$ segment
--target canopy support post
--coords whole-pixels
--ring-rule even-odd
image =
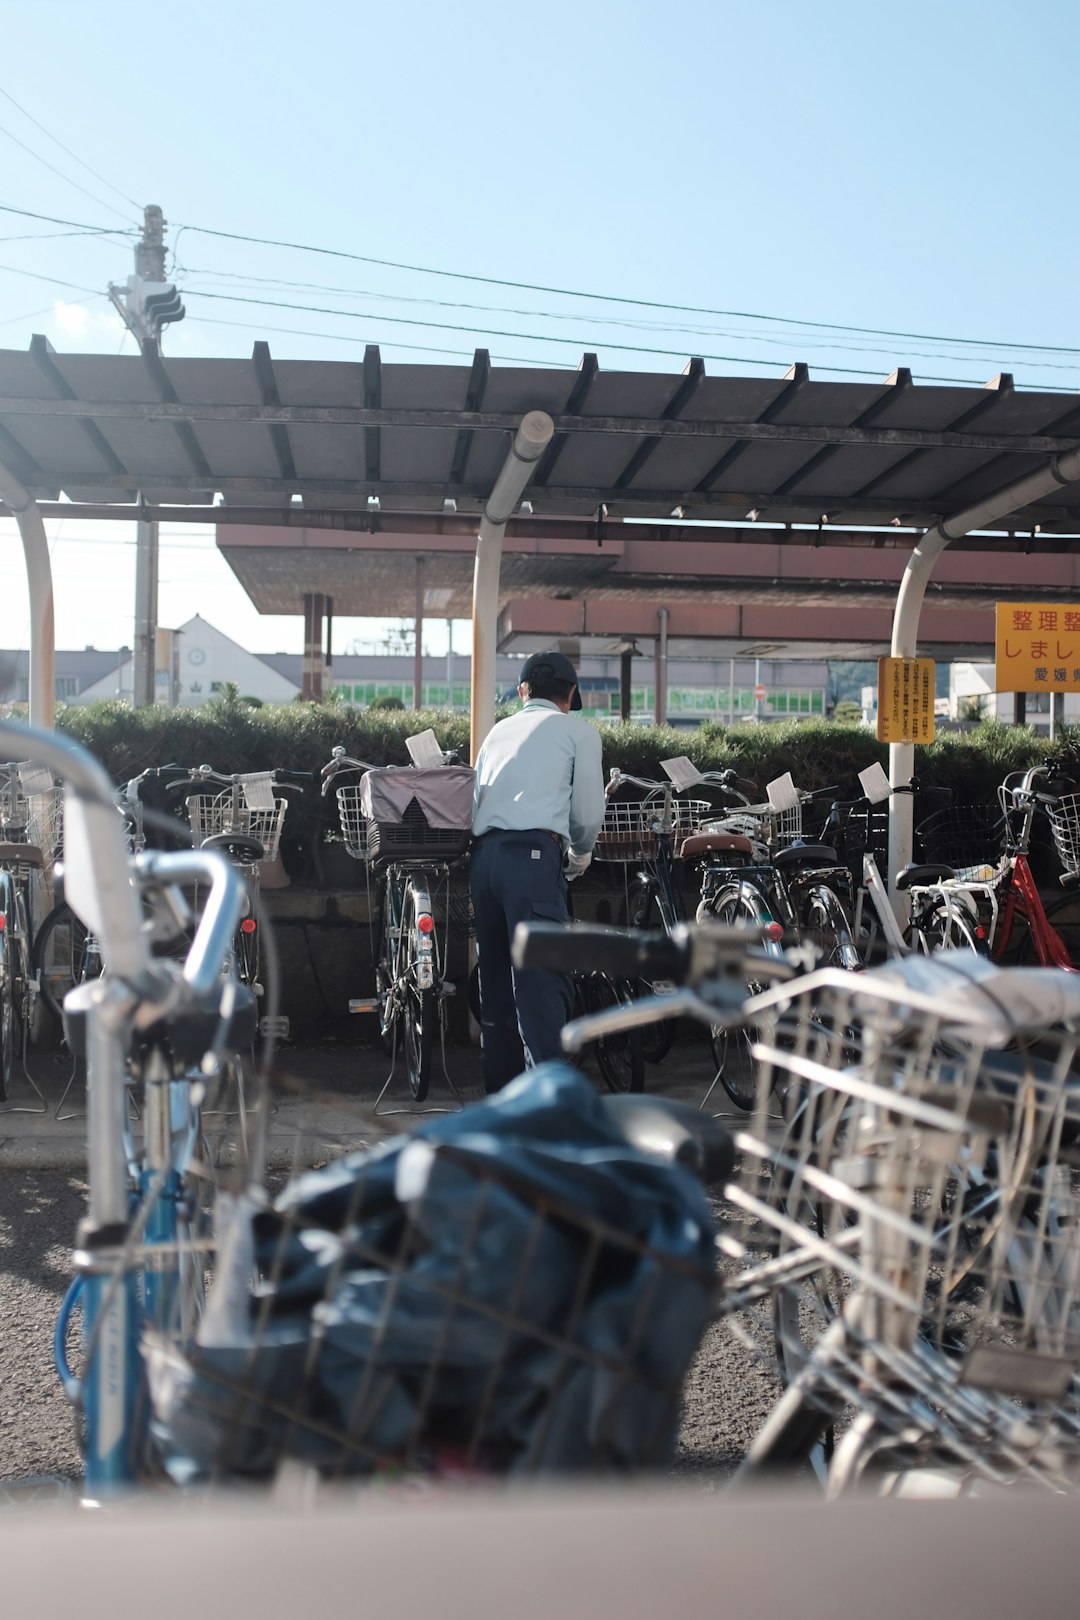
[[[495,719],[496,644],[502,550],[505,528],[520,499],[536,463],[554,435],[554,422],[544,411],[531,411],[523,418],[482,515],[477,536],[472,605],[471,756],[473,762]]]
[[[30,624],[29,641],[29,724],[48,730],[53,728],[55,707],[55,625],[53,584],[48,542],[42,517],[35,501],[19,480],[0,461],[0,497],[13,513],[18,526],[23,547],[29,597]]]

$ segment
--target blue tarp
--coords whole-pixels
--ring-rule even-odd
[[[165,1463],[178,1478],[268,1474],[285,1454],[331,1471],[363,1472],[399,1461],[435,1464],[465,1453],[496,1471],[624,1470],[665,1461],[675,1440],[679,1386],[712,1312],[714,1281],[714,1225],[703,1187],[688,1170],[636,1151],[619,1135],[590,1085],[569,1065],[549,1062],[482,1103],[422,1124],[414,1133],[308,1173],[293,1182],[254,1226],[260,1283],[235,1344],[193,1345],[164,1382],[150,1371],[159,1410],[155,1431]],[[590,1218],[622,1238],[590,1241]]]

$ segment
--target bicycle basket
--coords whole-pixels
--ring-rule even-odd
[[[1080,1132],[1080,1085],[1075,1036],[1012,1019],[1025,994],[1007,975],[973,958],[963,968],[944,959],[870,971],[854,986],[835,970],[809,977],[786,1000],[780,991],[756,999],[756,1053],[765,1093],[774,1082],[787,1094],[782,1141],[744,1141],[744,1180],[732,1197],[749,1215],[742,1234],[742,1268],[728,1287],[728,1308],[744,1311],[755,1297],[778,1296],[776,1320],[787,1372],[804,1371],[807,1390],[830,1413],[857,1407],[873,1418],[879,1457],[895,1442],[925,1465],[942,1464],[1001,1481],[1023,1475],[1056,1480],[1080,1474],[1080,1197],[1065,1163]]]
[[[1064,872],[1071,875],[1080,872],[1080,795],[1072,794],[1063,796],[1048,807],[1048,816],[1056,849]]]
[[[331,1478],[417,1471],[475,1475],[622,1469],[667,1459],[677,1426],[682,1379],[711,1313],[714,1291],[713,1224],[703,1190],[682,1170],[635,1151],[602,1119],[589,1084],[567,1065],[546,1064],[484,1104],[296,1179],[254,1223],[252,1258],[262,1282],[249,1294],[250,1266],[232,1272],[238,1307],[231,1333],[204,1334],[192,1346],[163,1341],[152,1348],[149,1377],[166,1464],[189,1478],[269,1477],[284,1458],[298,1458]]]
[[[21,790],[25,797],[26,817],[25,835],[28,842],[37,846],[42,850],[47,871],[63,855],[62,787],[52,783],[51,773],[32,764],[18,766]]]
[[[273,860],[277,854],[288,801],[283,797],[275,797],[273,809],[251,809],[242,802],[234,808],[234,795],[228,790],[218,794],[198,794],[188,797],[185,802],[195,847],[200,847],[208,837],[235,833],[258,839],[264,848],[264,860]]]
[[[662,800],[609,803],[605,809],[604,820],[593,851],[594,860],[612,862],[634,862],[652,859],[658,854],[663,810]],[[693,832],[703,818],[709,815],[712,809],[708,801],[679,799],[672,801],[673,835],[677,838]]]
[[[920,822],[916,829],[916,846],[921,860],[946,864],[958,870],[996,864],[1002,852],[1006,827],[1004,818],[998,805],[949,805],[933,813]]]
[[[853,803],[836,804],[814,835],[817,840],[834,848],[840,861],[851,869],[858,882],[862,882],[862,861],[865,854],[872,855],[883,877],[887,874],[889,812],[886,806],[874,806],[857,801]]]
[[[475,774],[472,768],[450,766],[425,768],[380,768],[366,772],[360,781],[350,827],[346,829],[343,811],[342,825],[347,841],[356,838],[350,851],[371,862],[390,859],[453,859],[467,852],[471,836]],[[359,840],[363,821],[364,843]]]

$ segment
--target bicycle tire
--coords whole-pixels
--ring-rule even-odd
[[[96,942],[66,902],[61,902],[48,913],[34,939],[32,961],[34,973],[38,980],[42,1000],[56,1019],[62,1023],[64,995],[74,986],[100,976],[104,966]]]
[[[1061,894],[1044,908],[1046,920],[1061,937],[1073,966],[1080,969],[1080,893]],[[1017,960],[1020,965],[1034,965],[1039,961],[1030,927],[1025,932],[1018,949]]]
[[[402,912],[398,959],[401,971],[398,977],[402,998],[400,1010],[407,1073],[412,1097],[417,1103],[425,1100],[429,1092],[431,1063],[435,1025],[438,1015],[437,999],[434,989],[421,989],[418,983],[419,952],[417,917],[430,909],[429,904],[419,902],[417,888],[410,881],[406,888]]]
[[[658,893],[654,883],[644,884],[630,899],[630,926],[636,929],[655,932],[668,932],[661,913]],[[641,1053],[646,1062],[655,1064],[663,1061],[670,1051],[675,1039],[676,1019],[663,1019],[641,1030],[639,1034]],[[653,982],[643,979],[638,981],[637,994],[640,998],[655,994]]]
[[[0,1102],[6,1101],[10,1095],[15,1077],[18,1015],[16,1007],[15,984],[12,968],[12,944],[0,934]]]
[[[716,1076],[732,1104],[742,1112],[752,1112],[759,1101],[758,1069],[751,1051],[758,1034],[752,1026],[730,1031],[712,1025],[710,1036]],[[770,920],[768,903],[758,889],[741,885],[719,891],[702,914],[725,926],[752,925],[759,929],[763,919]],[[764,989],[766,985],[747,981],[747,997]]]
[[[818,947],[821,966],[832,966],[856,970],[864,965],[846,909],[835,891],[823,883],[810,888],[805,898],[800,917],[800,930],[803,940],[808,940]]]
[[[600,1074],[609,1091],[617,1094],[640,1093],[644,1087],[644,1056],[640,1030],[629,1030],[601,1038],[591,1043],[590,1049],[595,1055]],[[636,985],[630,981],[610,978],[607,974],[595,973],[580,981],[579,994],[581,1002],[588,1012],[597,1012],[636,1000]]]

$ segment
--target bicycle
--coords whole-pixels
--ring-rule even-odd
[[[97,1499],[134,1481],[146,1439],[144,1332],[188,1334],[202,1313],[208,1243],[204,1229],[202,1188],[213,1179],[210,1159],[199,1159],[205,1097],[230,1054],[250,1042],[255,1016],[255,998],[226,971],[233,934],[245,903],[242,879],[214,851],[129,855],[110,784],[99,764],[81,746],[56,734],[0,723],[0,754],[31,754],[66,784],[64,819],[67,903],[101,942],[102,977],[69,993],[64,1008],[69,1045],[87,1061],[89,1203],[76,1254],[77,1277],[65,1299],[54,1337],[58,1372],[81,1417],[87,1498]],[[195,883],[209,886],[206,904],[183,963],[152,956],[143,925],[140,892],[170,895],[178,911],[186,910],[180,890]],[[83,1317],[83,1369],[75,1375],[67,1359],[67,1331],[80,1304]],[[137,1087],[143,1104],[143,1129],[137,1142],[131,1131],[128,1098]]]
[[[1080,1196],[1067,1169],[1069,1146],[1080,1135],[1079,988],[1069,976],[997,967],[971,955],[931,961],[915,956],[857,976],[827,968],[779,985],[740,1007],[737,985],[753,949],[730,933],[684,930],[680,941],[629,935],[607,942],[599,930],[579,930],[576,940],[535,924],[515,942],[520,960],[542,965],[555,948],[566,961],[579,952],[617,971],[658,970],[686,988],[641,1007],[568,1026],[563,1040],[571,1052],[607,1025],[683,1011],[704,1021],[754,1022],[765,1032],[756,1050],[767,1079],[786,1095],[788,1123],[779,1144],[767,1137],[763,1107],[751,1132],[735,1137],[743,1171],[723,1189],[724,1204],[742,1212],[717,1240],[725,1264],[717,1308],[746,1345],[767,1343],[757,1310],[762,1302],[773,1311],[786,1390],[750,1448],[736,1483],[815,1459],[823,1433],[844,1417],[847,1426],[823,1461],[829,1495],[838,1497],[873,1471],[885,1489],[924,1470],[944,1470],[955,1490],[970,1482],[1023,1480],[1056,1491],[1080,1488]]]
[[[919,828],[924,842],[933,852],[935,839],[943,856],[958,855],[961,861],[931,860],[910,867],[898,876],[897,887],[911,894],[910,943],[922,953],[952,947],[987,954],[999,962],[1015,947],[1018,961],[1080,972],[1080,898],[1070,892],[1045,908],[1028,860],[1035,814],[1046,813],[1067,870],[1062,882],[1075,883],[1077,803],[1076,795],[1059,796],[1041,791],[1037,785],[1051,774],[1043,767],[1034,767],[1023,773],[1011,773],[998,789],[999,816],[987,834],[1003,842],[1003,854],[994,861],[981,860],[968,828],[962,829],[959,848],[941,842],[951,811],[937,811],[931,825]],[[1019,924],[1027,925],[1017,940]],[[976,863],[960,863],[974,855]]]
[[[416,1103],[425,1101],[429,1092],[436,1026],[445,1028],[445,999],[454,989],[445,976],[446,942],[440,935],[437,915],[447,918],[451,868],[466,854],[471,836],[473,780],[472,768],[448,764],[425,767],[379,767],[348,757],[339,746],[321,772],[323,795],[335,787],[341,830],[348,853],[381,876],[381,903],[377,935],[372,934],[372,958],[375,965],[376,997],[350,999],[350,1012],[375,1012],[394,1063],[400,1034],[410,1092]],[[337,783],[341,773],[359,776],[357,781]]]
[[[283,792],[300,789],[313,780],[309,772],[275,769],[268,772],[221,774],[204,764],[177,777],[178,767],[168,767],[167,798],[176,801],[182,794],[195,848],[220,850],[243,875],[248,899],[247,912],[238,925],[233,947],[237,976],[260,999],[265,991],[260,979],[261,864],[277,858],[288,801]],[[285,1037],[288,1033],[287,1020],[275,1016],[274,1036]]]
[[[54,796],[54,789],[39,780],[33,801],[25,789],[24,778],[34,786],[31,766],[14,764],[0,767],[0,1103],[10,1098],[18,1063],[42,1106],[45,1102],[27,1067],[26,1054],[39,984],[33,965],[33,883],[46,869],[47,857],[33,835],[42,831],[40,809],[47,796]]]
[[[782,938],[811,944],[819,958],[851,972],[863,968],[848,907],[836,889],[850,888],[847,871],[830,845],[803,840],[803,809],[819,795],[800,792],[787,776],[768,784],[768,803],[755,805],[748,800],[753,784],[728,787],[739,806],[715,821],[706,822],[683,849],[702,861],[701,899],[696,920],[764,930],[767,949],[778,955]],[[719,1024],[711,1033],[717,1074],[701,1106],[705,1108],[718,1081],[736,1108],[750,1112],[759,1099],[759,1075],[752,1051],[757,1036],[751,1025],[731,1030]],[[761,981],[746,984],[746,994],[752,998],[764,987]]]

